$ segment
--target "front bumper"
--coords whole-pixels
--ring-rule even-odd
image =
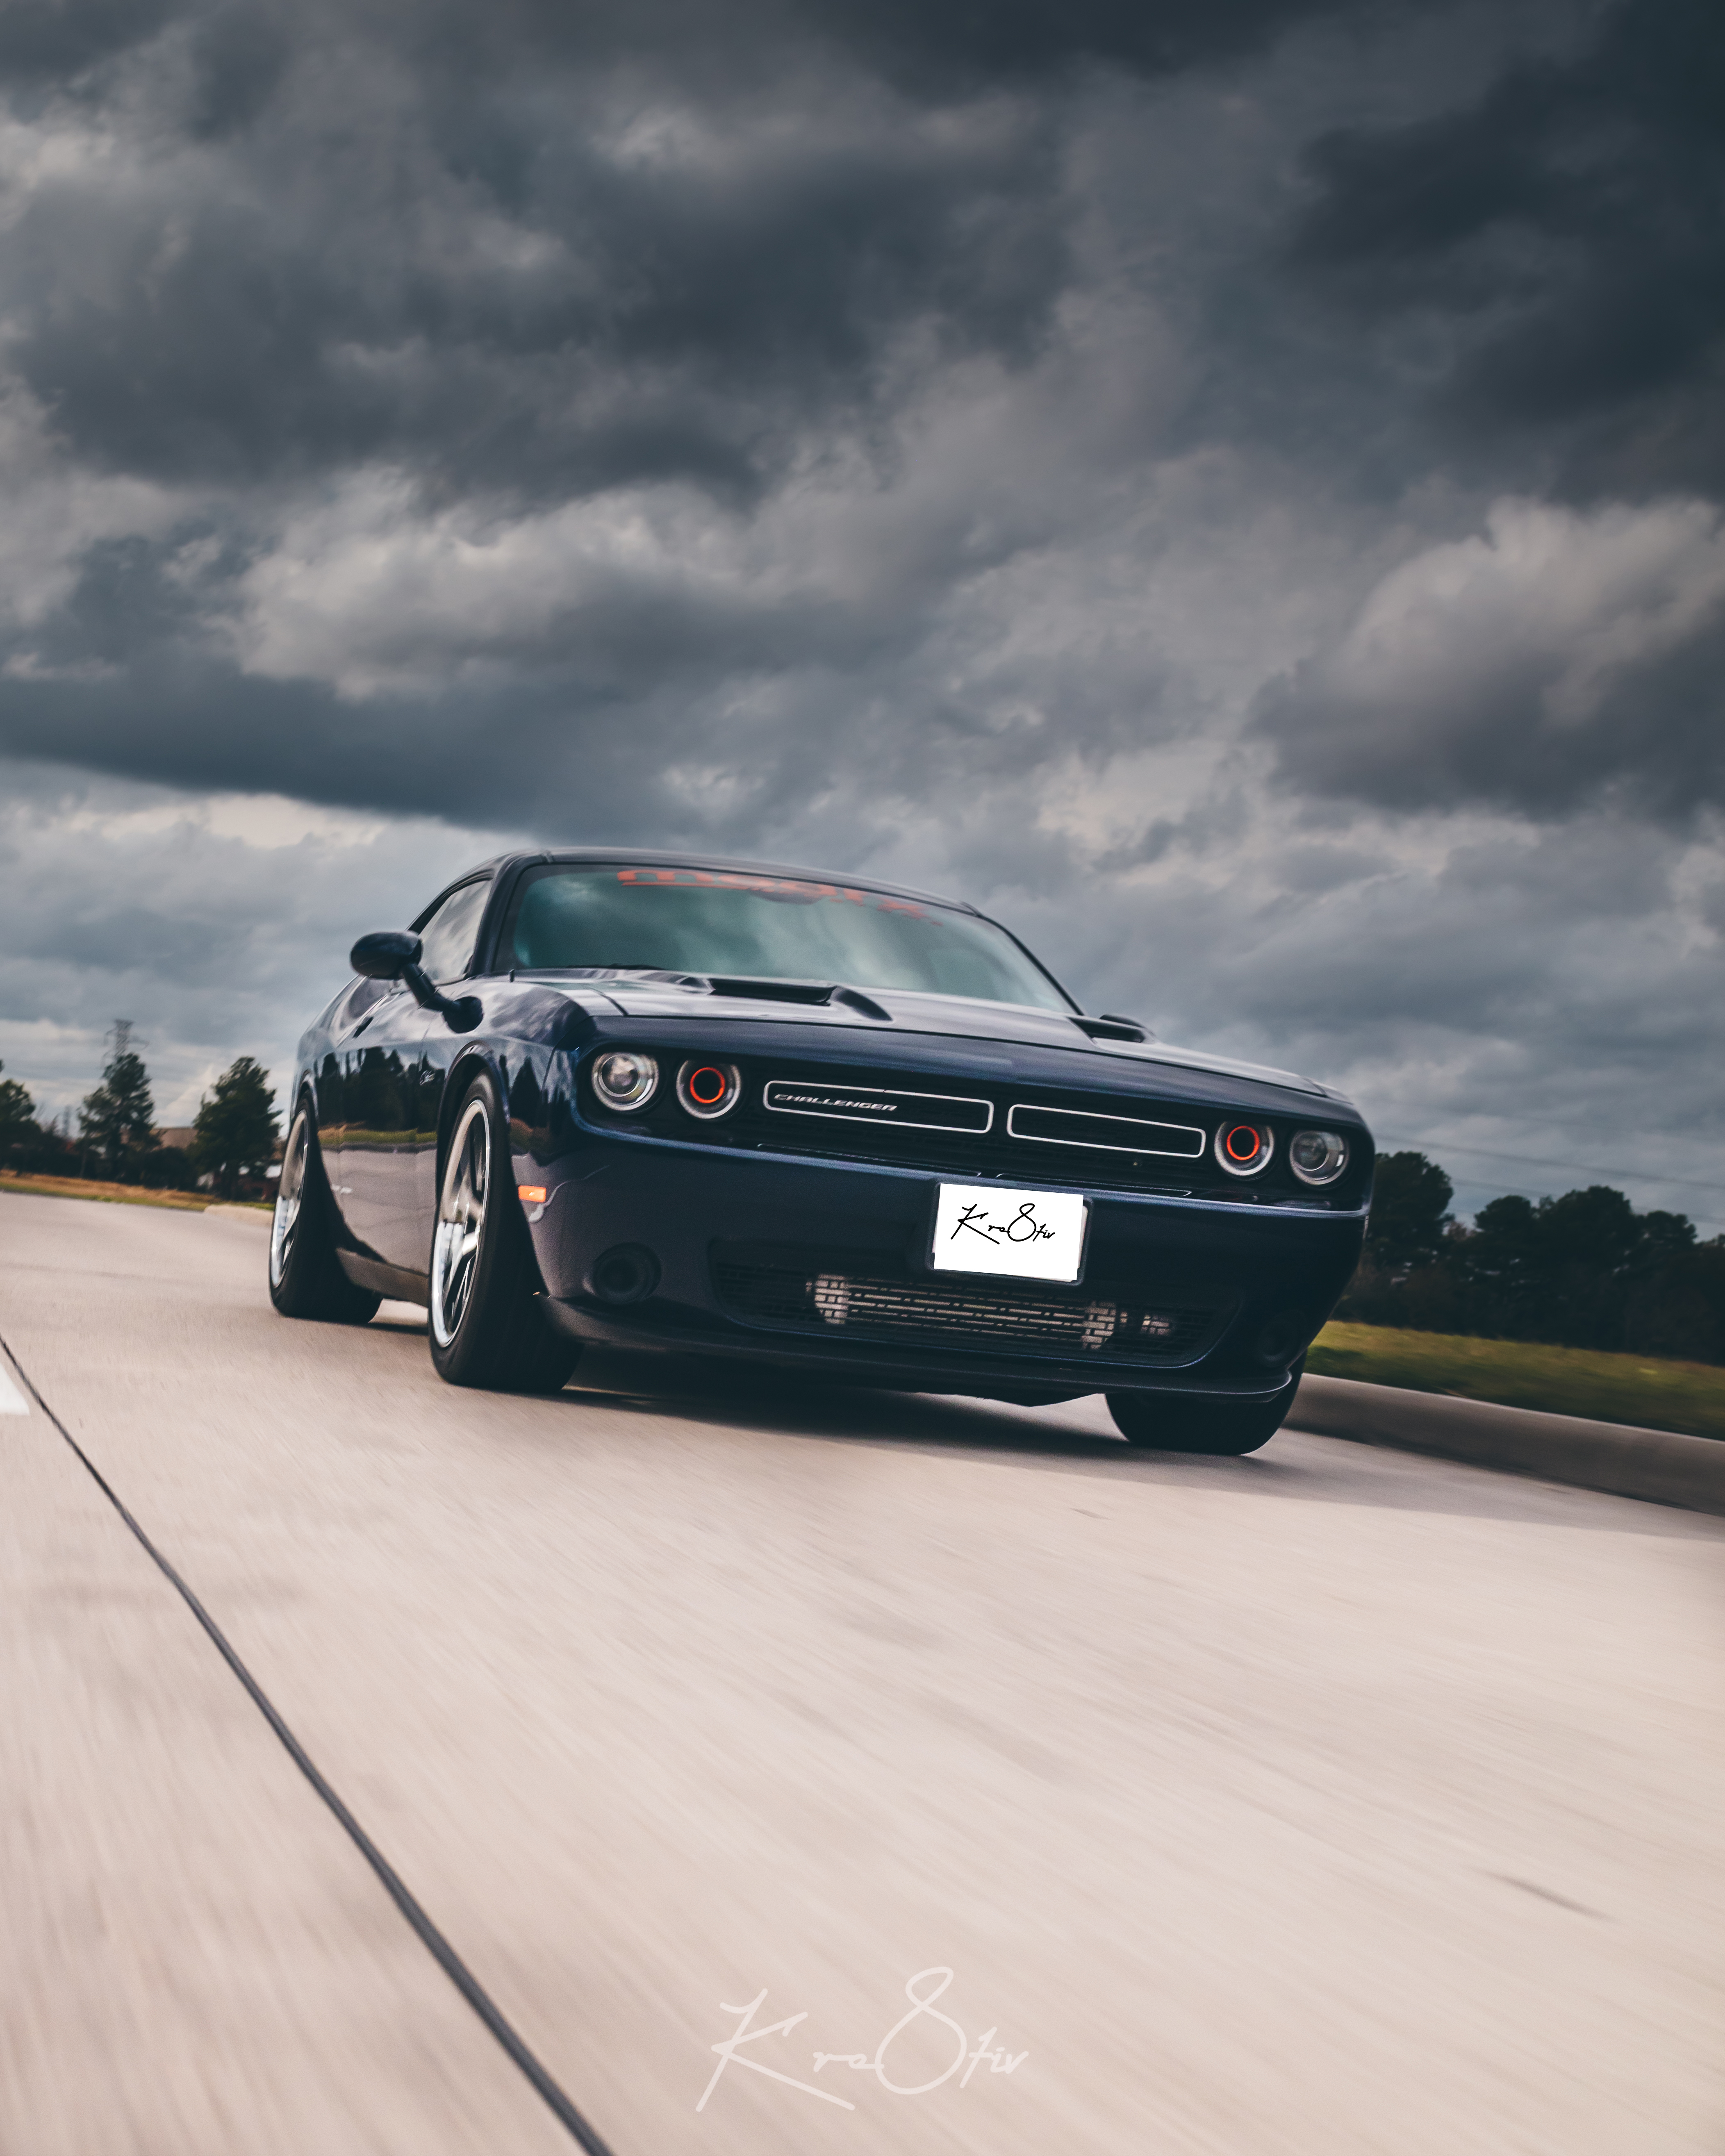
[[[1055,1395],[1108,1390],[1164,1390],[1248,1401],[1272,1398],[1345,1287],[1360,1255],[1363,1214],[1104,1192],[1090,1192],[1092,1213],[1083,1281],[1073,1288],[986,1279],[980,1292],[1018,1312],[1017,1295],[1070,1308],[1062,1337],[978,1337],[948,1315],[914,1317],[917,1337],[853,1315],[868,1299],[813,1294],[816,1279],[886,1283],[875,1301],[901,1310],[941,1304],[955,1276],[930,1274],[927,1258],[937,1176],[927,1171],[621,1136],[577,1124],[572,1143],[550,1162],[516,1153],[517,1180],[547,1191],[526,1214],[552,1321],[575,1338],[630,1348],[721,1356],[846,1382],[925,1390]],[[598,1261],[620,1247],[651,1252],[657,1283],[642,1299],[621,1306],[606,1297]],[[735,1284],[753,1276],[810,1289],[801,1310],[748,1308]],[[1147,1346],[1136,1328],[1162,1322],[1164,1309],[1184,1314],[1163,1342]],[[1094,1313],[1118,1309],[1113,1333]]]

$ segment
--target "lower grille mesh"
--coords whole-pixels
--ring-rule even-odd
[[[716,1257],[712,1271],[719,1298],[738,1316],[762,1324],[878,1339],[941,1341],[948,1347],[1003,1346],[1065,1354],[1112,1353],[1139,1360],[1187,1359],[1194,1354],[1211,1330],[1214,1313],[1207,1308],[1125,1302],[1098,1295],[1057,1297],[1011,1282],[968,1281],[963,1285],[877,1274],[763,1265]]]

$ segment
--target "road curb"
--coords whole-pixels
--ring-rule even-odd
[[[1725,1441],[1626,1426],[1348,1380],[1309,1375],[1303,1378],[1288,1421],[1289,1428],[1531,1475],[1572,1486],[1725,1516]]]

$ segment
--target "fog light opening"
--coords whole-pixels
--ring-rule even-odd
[[[1285,1311],[1276,1313],[1261,1327],[1253,1343],[1252,1353],[1255,1359],[1267,1367],[1283,1368],[1292,1363],[1307,1344],[1309,1332],[1304,1313],[1296,1311]]]
[[[608,1250],[592,1265],[588,1286],[595,1298],[614,1307],[643,1301],[655,1292],[660,1281],[660,1265],[655,1253],[644,1245],[624,1245]]]

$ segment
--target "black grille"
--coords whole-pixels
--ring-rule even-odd
[[[1046,1354],[1100,1355],[1159,1363],[1194,1359],[1213,1335],[1217,1314],[1213,1309],[1081,1289],[1057,1294],[1010,1281],[939,1282],[884,1270],[824,1268],[814,1260],[798,1265],[751,1262],[715,1255],[712,1271],[718,1299],[734,1314],[754,1323],[843,1337],[940,1342],[952,1348],[1012,1347]]]
[[[889,1127],[986,1134],[991,1127],[994,1111],[989,1100],[953,1094],[773,1079],[765,1085],[762,1107],[770,1113]]]
[[[1169,1156],[1188,1160],[1202,1159],[1207,1142],[1206,1129],[1189,1124],[1153,1121],[1112,1112],[1104,1114],[1019,1103],[1010,1107],[1007,1121],[1008,1136],[1024,1142],[1083,1147],[1106,1152]]]

